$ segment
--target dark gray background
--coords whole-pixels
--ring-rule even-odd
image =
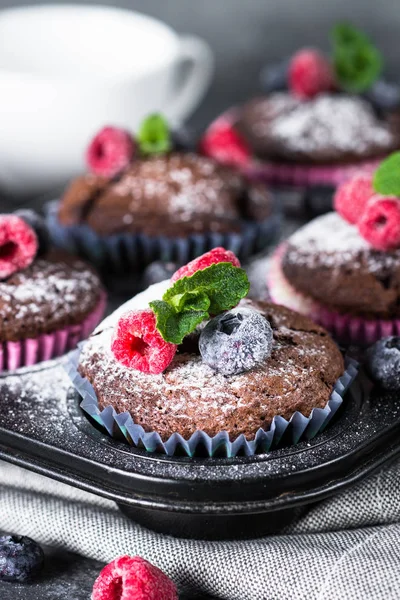
[[[379,44],[386,58],[389,73],[395,76],[400,34],[400,0],[159,0],[117,0],[114,5],[134,9],[164,20],[179,32],[198,34],[207,40],[216,54],[217,64],[216,78],[208,96],[192,120],[196,130],[200,129],[214,116],[230,104],[240,101],[258,91],[258,72],[263,64],[289,54],[300,46],[313,45],[328,49],[329,45],[328,35],[331,25],[339,20],[350,20],[370,33]],[[28,0],[0,0],[0,7],[34,4]],[[98,0],[87,4],[112,4],[106,1]]]

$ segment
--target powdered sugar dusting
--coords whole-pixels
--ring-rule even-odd
[[[193,153],[181,154],[177,153],[166,156],[154,156],[147,160],[135,161],[119,182],[113,186],[112,192],[119,196],[126,196],[130,198],[128,209],[133,216],[143,213],[151,214],[154,210],[160,215],[166,215],[170,221],[188,222],[194,215],[198,215],[237,219],[239,215],[237,198],[243,186],[243,181],[239,175],[232,172],[228,173],[219,165],[210,159]]]
[[[302,328],[298,331],[289,327],[290,317],[281,309],[271,308],[272,313],[278,312],[279,317],[268,317],[274,329],[274,338],[271,356],[259,367],[237,375],[225,376],[216,372],[202,361],[201,356],[195,353],[179,352],[165,372],[158,375],[150,375],[122,366],[114,357],[111,351],[111,340],[115,323],[121,313],[129,308],[146,308],[150,300],[161,296],[170,283],[166,281],[155,285],[127,303],[102,323],[84,346],[80,361],[81,372],[88,378],[104,405],[111,404],[121,412],[129,409],[135,421],[142,424],[173,421],[172,428],[179,421],[182,427],[188,427],[189,434],[197,429],[210,430],[210,422],[213,429],[225,430],[230,419],[238,423],[238,432],[251,430],[253,421],[255,429],[264,423],[259,420],[265,418],[265,425],[269,424],[275,414],[283,414],[285,404],[307,411],[304,404],[309,396],[303,390],[310,390],[312,401],[317,390],[323,399],[323,406],[328,401],[331,389],[324,381],[324,375],[331,367],[330,361],[336,361],[336,370],[341,361],[330,338]],[[248,307],[252,306],[251,300],[244,300],[243,306]],[[240,420],[241,409],[244,420]],[[134,412],[131,406],[134,399]]]
[[[358,97],[348,96],[342,94],[336,95],[322,94],[311,100],[303,101],[294,98],[286,93],[277,93],[269,96],[265,103],[265,121],[261,117],[262,113],[260,109],[260,119],[257,124],[259,137],[266,136],[287,149],[297,153],[312,154],[320,152],[339,153],[364,156],[373,147],[377,153],[391,148],[395,142],[394,136],[387,124],[377,118],[368,102]],[[252,134],[257,135],[256,127]]]
[[[336,212],[332,212],[315,219],[300,229],[289,239],[290,249],[294,249],[296,253],[296,264],[312,267],[319,264],[331,267],[340,267],[348,265],[354,267],[358,264],[367,264],[371,273],[395,266],[400,264],[400,250],[389,252],[383,252],[375,250],[360,235],[356,226],[348,223]]]
[[[5,327],[7,323],[13,323],[17,329],[20,323],[26,327],[33,326],[37,327],[45,326],[50,317],[61,323],[71,323],[71,315],[77,311],[81,313],[89,312],[97,302],[100,289],[100,283],[98,277],[79,260],[68,266],[61,262],[52,262],[45,259],[37,259],[29,268],[0,283],[0,319]]]

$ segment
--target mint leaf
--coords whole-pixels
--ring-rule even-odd
[[[380,75],[382,69],[383,63],[382,55],[364,33],[347,23],[343,23],[335,26],[332,32],[333,48],[333,62],[337,81],[344,90],[351,93],[360,93],[366,91]]]
[[[331,33],[331,37],[334,45],[340,45],[338,46],[359,44],[370,43],[366,35],[361,31],[356,28],[350,23],[346,22],[338,23],[333,27]]]
[[[172,299],[170,303],[178,312],[193,310],[207,311],[210,305],[210,301],[208,297],[205,293],[198,291],[191,292],[184,292],[184,293],[175,295]]]
[[[247,276],[244,270],[234,266],[230,263],[218,263],[199,271],[188,277],[183,278],[177,281],[165,292],[163,299],[151,302],[150,306],[156,316],[156,326],[164,340],[176,344],[182,343],[184,337],[194,331],[201,322],[215,315],[234,307],[248,294],[250,286]]]
[[[362,44],[338,47],[334,53],[333,62],[337,79],[341,87],[346,91],[352,93],[360,93],[366,91],[380,75],[382,68],[382,58],[380,52],[373,47],[367,44]]]
[[[171,133],[166,119],[160,114],[153,114],[143,120],[136,138],[140,152],[144,155],[161,154],[170,151],[172,147]]]
[[[395,152],[382,162],[375,172],[373,180],[373,187],[376,192],[385,195],[392,195],[400,197],[400,152]]]
[[[234,266],[230,263],[218,263],[210,266],[205,269],[198,271],[189,277],[185,277],[175,282],[173,286],[166,291],[162,299],[170,304],[176,305],[176,298],[185,293],[193,293],[193,292],[205,294],[209,299],[209,313],[215,315],[232,308],[238,304],[240,300],[248,294],[250,286],[247,276],[244,270]]]
[[[170,305],[165,301],[156,301],[150,302],[150,306],[156,316],[156,325],[158,330],[165,341],[176,344],[181,344],[186,336],[190,333],[195,330],[198,325],[204,320],[209,318],[208,312],[191,310],[185,312],[179,313]]]

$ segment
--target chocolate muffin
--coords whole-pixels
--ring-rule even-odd
[[[170,365],[161,375],[150,375],[124,366],[116,360],[111,351],[111,340],[115,324],[122,313],[127,310],[147,307],[148,301],[161,296],[171,283],[163,282],[152,287],[122,307],[100,325],[83,348],[79,365],[79,373],[91,383],[95,391],[100,409],[111,406],[119,413],[129,411],[135,423],[142,425],[145,431],[157,431],[164,442],[174,433],[179,433],[187,440],[196,430],[202,430],[211,436],[226,430],[232,442],[242,434],[252,440],[259,429],[268,429],[277,414],[288,420],[297,410],[308,417],[315,407],[326,407],[336,381],[344,372],[343,356],[325,330],[308,319],[280,306],[243,300],[239,306],[251,307],[267,318],[273,330],[273,343],[272,354],[261,366],[243,373],[227,376],[221,375],[203,362],[192,334],[189,345],[183,344]]]
[[[60,202],[58,216],[60,223],[65,226],[85,224],[102,237],[121,233],[144,234],[148,236],[184,237],[192,234],[211,232],[241,232],[243,219],[260,222],[268,218],[272,210],[272,197],[262,184],[248,186],[244,178],[230,169],[219,165],[213,160],[191,153],[174,153],[135,159],[117,178],[110,180],[91,174],[83,176],[73,181]]]
[[[305,101],[283,91],[250,100],[240,109],[236,126],[248,142],[255,155],[263,160],[314,165],[339,165],[381,158],[400,146],[400,131],[396,120],[388,115],[378,115],[368,101],[359,96],[325,93]]]
[[[53,251],[37,259],[27,268],[12,275],[4,281],[0,281],[0,343],[5,342],[36,338],[41,335],[49,334],[65,328],[81,324],[95,311],[101,302],[103,291],[98,277],[90,267],[78,259],[57,251]]]
[[[367,318],[393,319],[400,316],[400,250],[380,251],[373,248],[361,236],[356,226],[348,223],[337,213],[330,213],[314,220],[302,228],[289,239],[281,262],[283,274],[291,285],[298,291],[335,311]]]

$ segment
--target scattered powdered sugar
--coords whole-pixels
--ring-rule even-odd
[[[382,269],[389,268],[400,264],[400,250],[385,252],[374,250],[360,235],[357,227],[348,223],[337,212],[332,212],[315,219],[300,229],[289,238],[290,250],[294,249],[296,256],[295,263],[301,265],[306,265],[311,267],[317,264],[324,265],[328,267],[337,267],[348,266],[355,267],[361,263],[366,264],[371,272],[376,272]]]
[[[100,284],[97,276],[80,261],[76,261],[72,266],[67,266],[62,263],[50,262],[44,259],[38,259],[27,269],[18,273],[9,280],[0,283],[0,319],[15,323],[31,319],[37,324],[48,319],[49,315],[61,322],[70,320],[71,312],[77,311],[83,313],[90,310],[94,303],[95,295],[94,290],[99,290]]]
[[[389,127],[377,118],[368,102],[358,97],[342,95],[330,95],[322,94],[313,99],[305,101],[297,100],[284,93],[277,93],[268,97],[268,120],[260,124],[260,135],[266,135],[284,144],[286,148],[296,152],[312,153],[329,149],[335,149],[340,152],[363,155],[371,146],[379,151],[389,148],[393,145],[394,139]]]
[[[312,381],[321,389],[321,384],[328,401],[330,390],[322,382],[324,370],[328,370],[328,362],[331,357],[332,348],[330,339],[308,331],[290,329],[287,325],[288,316],[284,313],[279,323],[275,323],[273,349],[272,355],[260,367],[237,375],[225,376],[216,372],[203,362],[199,354],[177,353],[171,364],[163,374],[150,375],[125,367],[117,361],[111,351],[111,340],[115,324],[121,314],[128,309],[146,308],[150,300],[160,298],[169,285],[169,280],[150,287],[121,307],[101,324],[85,344],[80,359],[80,367],[92,384],[97,394],[108,404],[118,407],[118,411],[129,410],[134,399],[135,412],[134,417],[140,416],[144,421],[155,413],[165,416],[169,413],[182,422],[196,423],[198,428],[206,427],[210,422],[216,427],[226,427],[226,418],[235,417],[235,410],[246,408],[246,423],[259,418],[264,406],[270,410],[273,402],[280,406],[303,401],[301,389],[308,389]],[[245,300],[242,306],[251,307],[251,301]]]
[[[239,216],[238,197],[244,183],[238,174],[228,173],[220,165],[208,158],[192,153],[176,153],[165,156],[155,156],[145,160],[134,162],[118,183],[113,186],[113,193],[129,197],[128,209],[134,215],[141,212],[156,213],[160,216],[164,215],[173,221],[188,221],[195,215],[210,215],[234,219]]]

